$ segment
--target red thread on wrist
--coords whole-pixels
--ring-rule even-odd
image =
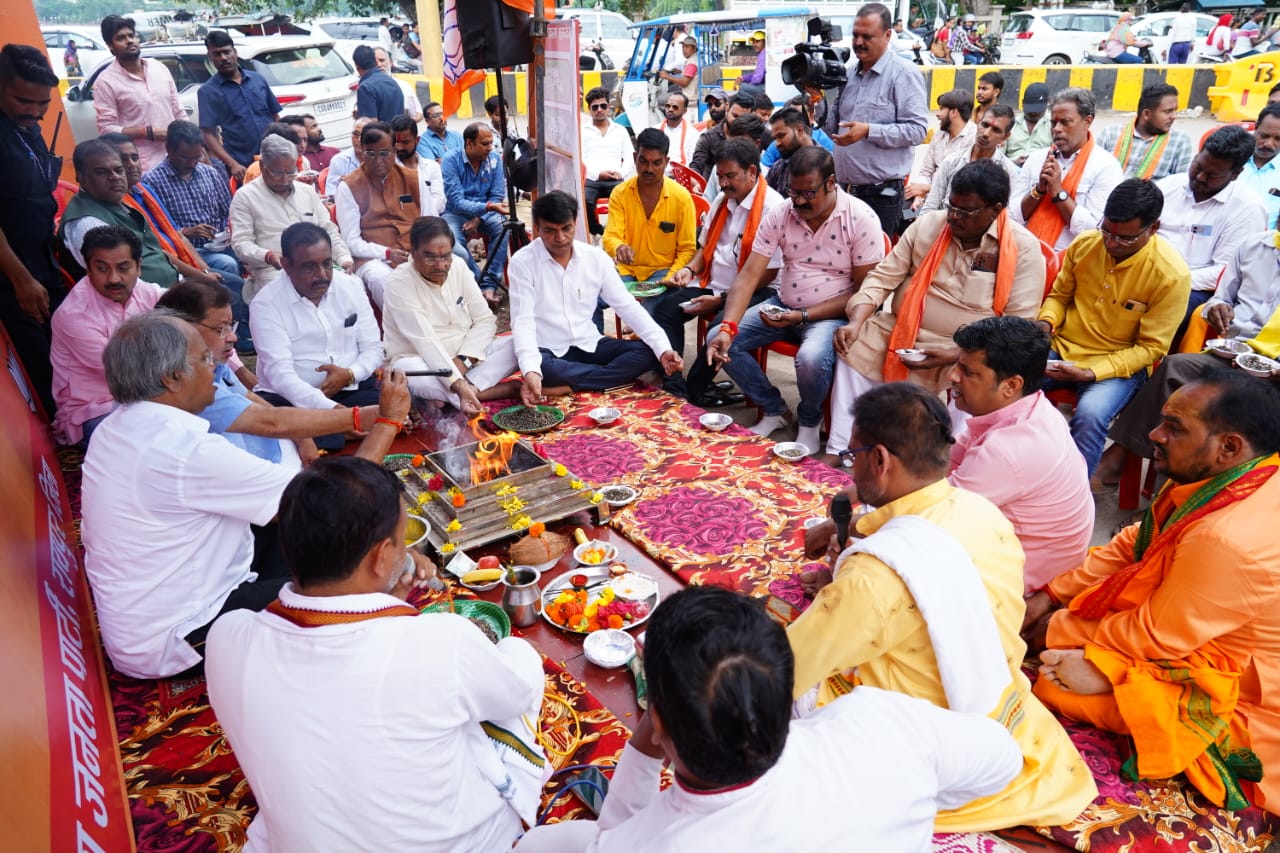
[[[386,424],[391,426],[398,431],[403,430],[403,422],[380,416],[376,418],[375,424]]]
[[[729,334],[731,338],[736,336],[739,332],[739,328],[737,323],[725,320],[720,323],[720,330]]]
[[[352,412],[353,430],[356,432],[363,432],[363,431],[360,419],[360,406],[352,407]]]

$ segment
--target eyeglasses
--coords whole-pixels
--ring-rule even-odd
[[[450,263],[453,256],[451,253],[442,254],[426,253],[422,253],[416,256],[426,264],[442,265],[446,265]]]
[[[394,151],[390,150],[381,150],[375,151],[366,149],[362,152],[365,159],[370,160],[388,159],[394,156]]]
[[[838,453],[841,462],[844,467],[852,467],[855,458],[858,453],[872,450],[877,446],[885,446],[883,445],[864,445],[843,450]],[[893,455],[897,455],[892,449],[885,447],[886,451]]]
[[[678,111],[684,108],[677,104],[666,104],[663,109],[667,111]]]
[[[589,109],[594,112],[598,110],[607,110],[609,105],[606,103],[601,104],[593,104],[589,105]]]
[[[220,337],[225,337],[230,334],[234,334],[238,328],[238,321],[233,321],[229,323],[213,326],[203,323],[196,324],[210,330]]]
[[[787,195],[789,199],[803,198],[807,200],[814,200],[818,194],[824,190],[821,187],[810,190],[798,190],[791,188],[787,188]]]
[[[267,169],[266,172],[272,177],[278,179],[294,179],[298,174],[297,169],[280,171],[282,170]]]
[[[966,209],[957,207],[948,203],[943,205],[946,211],[948,219],[959,220],[966,220],[976,215],[989,207],[991,205],[984,205],[975,209]]]
[[[206,349],[203,353],[200,360],[207,366],[212,367],[215,365],[215,359],[213,353],[209,350]],[[189,360],[188,362],[189,366],[191,364]]]
[[[1129,247],[1137,244],[1146,234],[1150,226],[1144,227],[1137,235],[1129,236],[1125,236],[1119,235],[1103,226],[1101,219],[1097,225],[1097,227],[1104,240],[1109,240],[1121,246]]]

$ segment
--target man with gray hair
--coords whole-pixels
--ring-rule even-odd
[[[297,147],[288,140],[274,134],[265,136],[261,144],[261,179],[246,183],[231,200],[230,215],[233,247],[252,279],[244,284],[243,297],[247,303],[256,292],[271,282],[282,267],[280,237],[286,227],[301,222],[310,222],[324,228],[332,244],[334,257],[345,272],[351,272],[354,266],[353,258],[318,194],[310,187],[297,180]]]
[[[1096,114],[1096,103],[1093,95],[1085,89],[1071,87],[1058,92],[1050,101],[1050,124],[1053,143],[1050,148],[1031,152],[1023,164],[1018,180],[1013,187],[1009,208],[1011,217],[1028,228],[1034,236],[1059,251],[1065,250],[1078,235],[1096,228],[1112,191],[1124,178],[1120,165],[1111,153],[1096,144],[1090,129]]]
[[[222,613],[232,609],[261,609],[272,601],[288,575],[268,525],[275,516],[281,494],[296,472],[257,458],[209,431],[209,423],[197,415],[214,401],[214,356],[196,326],[162,309],[124,322],[102,353],[107,384],[119,407],[102,422],[83,464],[85,566],[95,598],[101,635],[113,666],[135,678],[164,678],[198,668],[207,627]],[[357,455],[380,461],[408,413],[410,398],[403,374],[395,373],[382,386],[379,415]]]

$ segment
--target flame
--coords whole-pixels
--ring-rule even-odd
[[[471,485],[477,485],[510,474],[509,462],[519,438],[517,433],[505,431],[496,435],[489,433],[480,426],[482,416],[478,415],[468,422],[472,432],[479,441],[470,460]]]

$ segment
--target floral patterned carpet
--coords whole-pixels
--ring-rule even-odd
[[[774,594],[801,608],[805,603],[795,576],[804,566],[799,547],[805,518],[824,514],[830,495],[848,481],[842,473],[810,460],[790,464],[770,455],[769,445],[737,426],[711,434],[698,425],[700,410],[668,396],[639,388],[608,395],[609,404],[624,412],[616,424],[598,428],[584,413],[605,400],[602,395],[583,394],[564,402],[566,423],[537,442],[548,455],[594,486],[625,482],[640,491],[640,499],[613,516],[612,524],[685,582],[722,585],[756,595]],[[112,672],[110,682],[139,853],[188,853],[239,850],[257,805],[209,706],[203,681],[137,681]],[[949,853],[1007,853],[1012,850],[1069,849],[1099,853],[1140,853],[1152,850],[1193,853],[1263,851],[1280,825],[1280,821],[1256,808],[1234,813],[1215,808],[1178,779],[1139,785],[1121,777],[1120,768],[1130,749],[1127,739],[1068,722],[1067,729],[1097,778],[1100,796],[1087,811],[1068,826],[934,837],[934,850]],[[545,660],[547,690],[564,700],[544,702],[543,735],[564,755],[552,755],[556,768],[580,764],[613,765],[629,734],[627,727],[560,666]],[[578,799],[559,794],[564,779],[554,778],[542,802],[552,821],[585,816]],[[64,475],[78,517],[79,455],[63,455]]]

